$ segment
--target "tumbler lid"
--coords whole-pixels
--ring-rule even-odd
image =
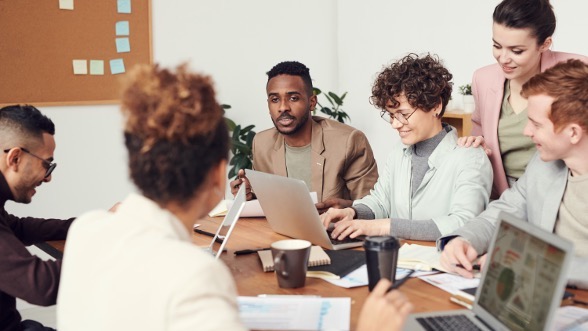
[[[389,236],[370,236],[365,239],[364,244],[364,249],[390,249],[399,247],[399,241],[395,237]]]

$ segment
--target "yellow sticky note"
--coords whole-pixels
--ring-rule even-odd
[[[84,75],[88,74],[87,65],[87,60],[73,60],[73,67],[74,75]]]
[[[74,10],[74,0],[59,0],[59,9],[66,10]]]
[[[104,61],[102,60],[90,60],[90,75],[104,75]]]

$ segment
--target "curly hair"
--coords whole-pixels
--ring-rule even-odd
[[[159,203],[174,201],[183,204],[193,197],[195,192],[200,188],[212,167],[228,158],[229,142],[228,132],[221,107],[216,100],[212,81],[210,77],[188,72],[186,64],[177,67],[175,72],[161,68],[157,65],[140,65],[130,72],[122,97],[122,112],[125,118],[125,142],[129,155],[129,163],[131,178],[145,196]]]
[[[526,98],[534,95],[545,94],[554,98],[549,116],[549,118],[553,124],[555,132],[560,132],[567,124],[576,123],[581,126],[584,131],[588,131],[588,65],[577,59],[571,59],[565,62],[561,62],[541,73],[534,76],[523,85],[521,94]]]
[[[556,19],[553,8],[548,0],[503,0],[500,4],[496,6],[492,16],[495,23],[503,25],[509,28],[520,29],[530,29],[532,36],[537,38],[537,45],[543,44],[546,39],[554,34],[556,27]]]
[[[295,61],[285,61],[277,64],[271,69],[267,73],[268,77],[268,81],[275,77],[279,75],[283,75],[298,76],[302,79],[305,85],[307,92],[309,96],[313,94],[313,86],[309,68],[308,68],[303,64],[299,62]]]
[[[405,95],[409,104],[416,109],[428,112],[435,108],[441,103],[442,109],[440,116],[444,113],[447,104],[451,96],[452,88],[452,74],[445,68],[437,57],[429,54],[419,58],[418,54],[411,53],[400,60],[392,64],[379,73],[374,83],[370,100],[373,105],[382,110],[386,109],[386,102],[391,101],[394,108],[399,107],[399,102],[397,99],[401,94]]]

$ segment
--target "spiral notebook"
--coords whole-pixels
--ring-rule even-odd
[[[312,246],[311,248],[308,265],[309,267],[323,265],[327,265],[331,264],[331,259],[320,246]],[[263,250],[257,252],[260,258],[264,272],[269,272],[274,271],[274,266],[272,254],[271,250]]]

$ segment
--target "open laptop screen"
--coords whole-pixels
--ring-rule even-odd
[[[479,292],[478,304],[511,330],[543,330],[547,321],[554,296],[563,273],[566,252],[559,248],[513,225],[503,221],[499,227],[494,246],[489,258],[487,271]]]

